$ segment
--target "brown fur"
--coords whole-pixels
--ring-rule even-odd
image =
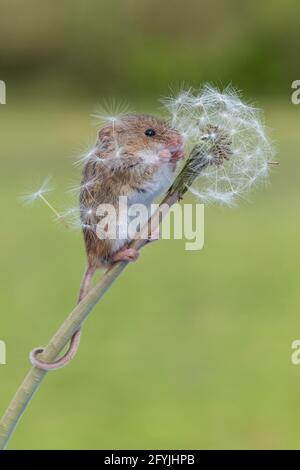
[[[98,238],[95,227],[99,219],[95,212],[99,204],[110,203],[117,209],[120,196],[138,195],[148,190],[147,183],[151,182],[154,178],[163,174],[160,170],[162,163],[167,164],[171,171],[175,170],[177,160],[183,156],[182,149],[182,139],[179,133],[162,121],[151,116],[144,116],[128,115],[117,122],[100,130],[97,143],[93,153],[88,160],[83,170],[80,195],[80,206],[81,218],[88,261],[88,265],[81,284],[79,302],[86,296],[90,287],[95,270],[101,266],[113,263],[114,248],[112,240]],[[32,352],[31,357],[33,365],[42,369],[51,370],[62,367],[68,363],[76,353],[80,338],[80,330],[77,330],[72,337],[69,349],[65,355],[53,363],[47,364],[35,357],[40,350]],[[164,156],[153,161],[143,158],[138,152],[150,150],[166,152]],[[145,129],[154,128],[157,135],[150,137],[145,135]],[[118,147],[122,148],[121,158],[113,159]],[[122,260],[121,254],[121,249],[116,259]],[[150,190],[150,196],[156,194]]]
[[[174,142],[178,142],[180,138],[177,130],[171,128],[164,122],[152,116],[138,115],[128,115],[118,121],[99,130],[97,143],[92,158],[88,160],[84,167],[81,185],[80,200],[81,218],[83,225],[83,232],[88,260],[88,264],[97,268],[104,264],[110,263],[113,249],[113,242],[108,239],[100,240],[95,232],[95,227],[99,220],[95,213],[99,204],[110,203],[117,208],[119,197],[123,195],[128,197],[137,191],[142,191],[145,184],[151,180],[160,167],[159,163],[147,163],[137,153],[142,150],[149,151],[159,147],[174,146]],[[113,157],[118,148],[122,148],[122,157],[118,160],[109,162]],[[149,128],[155,129],[156,135],[152,137],[145,136],[145,130]],[[92,209],[92,214],[87,214],[88,209]],[[176,160],[172,164],[175,171]]]

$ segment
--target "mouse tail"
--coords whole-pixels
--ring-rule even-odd
[[[70,341],[69,347],[66,353],[60,358],[50,363],[44,361],[36,357],[43,352],[44,348],[39,347],[32,350],[29,357],[32,365],[38,368],[42,369],[46,371],[55,370],[63,367],[69,363],[73,359],[76,354],[79,347],[80,341],[81,331],[79,328],[73,335]],[[96,268],[94,265],[88,264],[87,268],[83,277],[80,288],[78,303],[80,303],[87,294],[90,288],[92,281]]]

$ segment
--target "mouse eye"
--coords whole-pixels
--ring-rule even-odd
[[[149,137],[155,136],[156,133],[154,129],[150,128],[145,131],[145,135]]]

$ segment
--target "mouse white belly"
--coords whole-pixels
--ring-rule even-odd
[[[134,228],[138,223],[141,227],[145,225],[151,215],[151,205],[157,197],[166,191],[171,184],[174,178],[174,165],[166,164],[156,172],[151,181],[149,181],[139,188],[133,191],[126,197],[121,200],[120,208],[122,212],[118,217],[117,226],[117,236],[113,243],[112,251],[115,252],[119,250],[134,238],[135,232]]]

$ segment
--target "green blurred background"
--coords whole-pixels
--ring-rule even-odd
[[[85,261],[81,233],[68,231],[53,222],[47,208],[39,204],[29,209],[19,204],[17,195],[33,187],[49,174],[53,174],[57,190],[48,197],[59,209],[71,203],[66,189],[80,178],[80,170],[73,167],[73,159],[94,140],[96,127],[90,115],[98,105],[114,97],[116,102],[125,99],[135,110],[160,113],[158,99],[182,82],[196,86],[207,80],[221,86],[231,83],[243,90],[244,95],[265,109],[267,123],[277,147],[280,166],[273,170],[270,185],[255,192],[248,202],[241,202],[237,208],[206,207],[205,248],[197,253],[184,251],[184,241],[162,241],[144,250],[139,262],[130,266],[97,307],[86,323],[79,354],[69,367],[49,375],[29,407],[11,441],[10,448],[19,449],[247,448],[300,448],[300,368],[291,364],[291,342],[300,338],[299,291],[299,151],[300,141],[299,128],[300,106],[291,105],[291,82],[300,78],[299,0],[221,1],[176,0],[165,2],[156,0],[68,1],[0,0],[0,79],[7,83],[7,104],[0,107],[1,200],[1,301],[0,338],[7,344],[7,365],[0,365],[0,414],[4,410],[29,367],[28,353],[33,347],[45,344],[74,305]]]

